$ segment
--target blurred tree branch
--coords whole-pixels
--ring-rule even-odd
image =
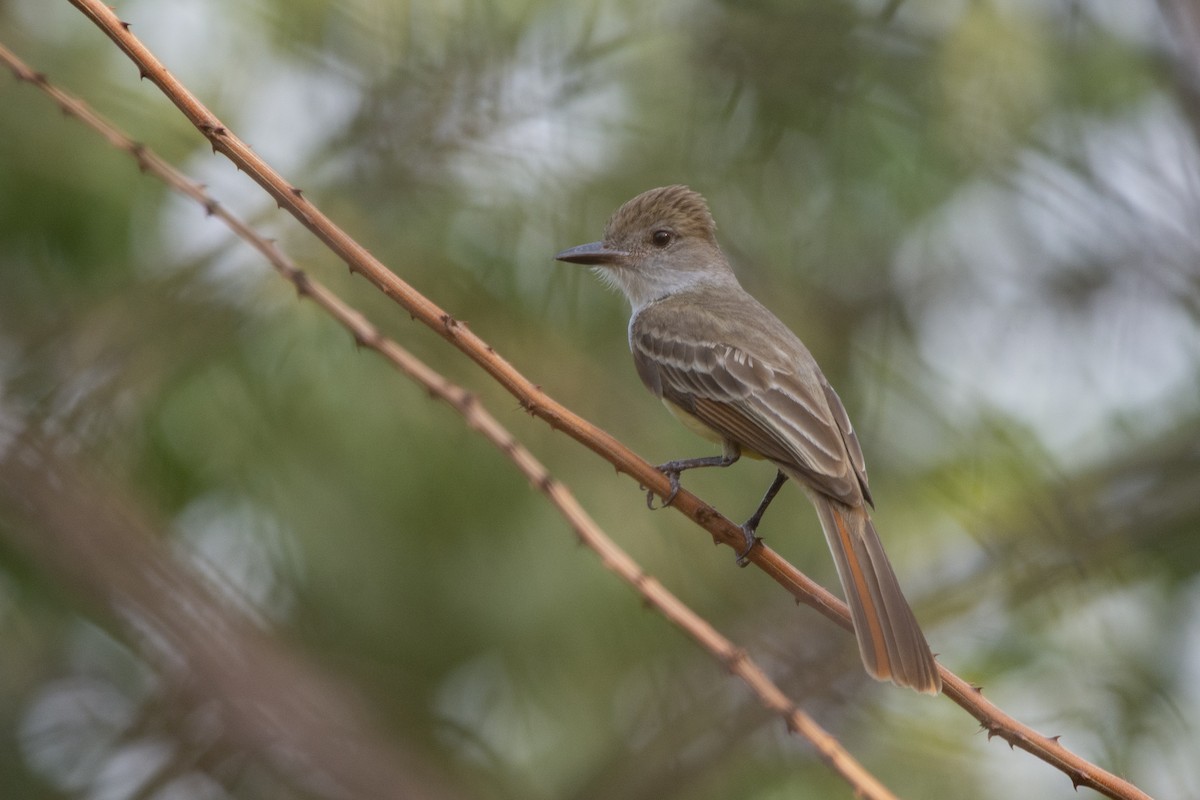
[[[368,715],[356,696],[256,627],[198,575],[171,556],[121,486],[95,477],[97,471],[62,453],[73,448],[67,441],[50,442],[26,433],[0,448],[0,506],[8,510],[5,526],[9,540],[58,585],[80,600],[103,609],[169,687],[168,695],[176,699],[181,738],[188,739],[186,720],[200,710],[216,714],[224,743],[232,749],[254,753],[284,781],[302,794],[315,793],[332,798],[451,798],[461,796],[452,783],[426,766],[428,759],[404,743],[390,742],[368,722]]]

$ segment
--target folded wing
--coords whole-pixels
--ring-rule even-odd
[[[686,340],[640,316],[631,330],[630,342],[639,375],[653,392],[680,407],[734,443],[796,473],[817,490],[852,506],[871,501],[861,451],[843,405],[808,353],[796,339],[788,364],[778,351],[767,355],[719,341]]]

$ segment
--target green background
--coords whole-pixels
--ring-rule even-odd
[[[1156,796],[1200,796],[1195,719],[1200,715],[1200,345],[1200,22],[1186,4],[938,2],[667,2],[194,0],[120,3],[117,12],[178,77],[246,141],[395,272],[478,333],[538,385],[654,462],[713,452],[675,423],[637,382],[624,341],[628,307],[581,268],[552,261],[558,249],[595,239],[618,204],[652,186],[684,182],[706,195],[742,283],[802,336],[845,401],[866,452],[881,533],[935,652],[1006,711]],[[459,796],[485,798],[826,798],[852,793],[737,682],[608,573],[495,449],[338,327],[192,201],[174,195],[27,84],[0,77],[0,445],[33,430],[135,501],[180,562],[202,571],[254,612],[269,637],[353,691],[383,738],[413,747]],[[525,412],[464,357],[358,278],[210,147],[102,33],[66,2],[0,1],[0,42],[186,171],[404,346],[479,397],[645,568],[736,642],[888,786],[903,797],[1076,797],[1066,775],[985,735],[958,706],[875,683],[862,674],[852,640],[673,513],[648,511],[635,483]],[[186,714],[138,640],[20,545],[21,515],[0,503],[0,771],[8,797],[322,797],[302,775],[181,733]],[[837,581],[814,515],[799,492],[786,489],[760,530],[773,547],[827,587]],[[758,463],[687,476],[685,485],[737,521],[751,512],[773,473]]]

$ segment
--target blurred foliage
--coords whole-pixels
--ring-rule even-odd
[[[329,0],[159,3],[126,0],[118,12],[201,99],[398,274],[471,326],[534,381],[656,462],[706,451],[643,393],[627,359],[623,301],[551,254],[598,236],[609,212],[636,192],[675,181],[705,193],[745,284],[803,336],[848,405],[866,449],[881,531],[936,652],[1006,710],[1157,795],[1200,796],[1196,719],[1200,714],[1200,409],[1199,42],[1187,39],[1186,4],[933,2],[621,2]],[[470,798],[753,798],[849,796],[845,788],[720,670],[601,568],[497,453],[305,302],[200,209],[174,197],[28,86],[0,79],[0,448],[19,431],[36,429],[130,488],[180,557],[217,580],[285,640],[357,689],[388,734],[422,747]],[[676,515],[643,511],[641,493],[602,462],[530,418],[452,349],[357,279],[220,158],[79,13],[37,0],[0,2],[2,43],[187,170],[412,351],[476,392],[644,566],[763,662],[791,693],[900,796],[1074,797],[1066,776],[986,738],[958,707],[878,686],[861,674],[851,639],[793,603]],[[15,519],[0,506],[0,759],[6,797],[307,797],[295,783],[237,759],[210,760],[172,732],[173,706],[136,649],[8,540]],[[761,530],[774,546],[825,584],[836,582],[813,515],[797,492],[785,492]],[[750,511],[771,477],[768,468],[743,464],[725,473],[689,476],[689,486],[737,520]]]

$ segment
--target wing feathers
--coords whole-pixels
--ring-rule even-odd
[[[845,410],[803,345],[780,324],[788,338],[770,359],[743,347],[705,338],[683,339],[677,331],[689,329],[674,319],[655,324],[653,304],[635,317],[629,338],[638,371],[649,389],[688,411],[728,440],[805,476],[815,488],[852,505],[869,498],[861,453]]]

